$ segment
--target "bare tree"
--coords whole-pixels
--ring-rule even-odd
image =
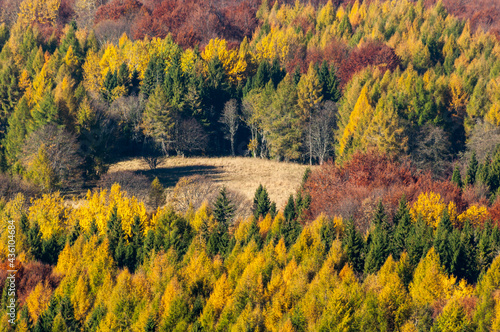
[[[191,118],[178,121],[175,127],[174,147],[178,155],[184,156],[185,153],[189,153],[199,151],[204,151],[206,148],[208,140],[207,136],[204,130],[200,124],[195,119]]]
[[[29,134],[23,148],[23,164],[28,165],[36,156],[42,143],[46,148],[50,162],[50,166],[55,174],[58,181],[58,186],[62,188],[71,188],[80,187],[82,183],[82,172],[81,168],[83,161],[79,153],[80,146],[73,135],[61,128],[54,125],[47,125]]]
[[[240,117],[238,113],[238,105],[236,99],[232,99],[225,103],[223,112],[221,117],[219,121],[226,126],[227,137],[230,139],[231,145],[231,150],[232,156],[235,156],[234,143],[235,139],[235,135],[239,127]]]
[[[421,128],[419,132],[412,140],[411,152],[410,153],[411,158],[419,170],[431,170],[435,176],[441,177],[451,173],[451,156],[449,151],[451,150],[450,143],[448,136],[442,128],[427,124]]]
[[[462,158],[464,164],[467,164],[473,152],[475,152],[477,157],[478,161],[483,162],[488,155],[492,156],[494,153],[497,145],[500,144],[500,128],[499,128],[488,123],[487,122],[479,121],[474,127],[468,141],[466,145],[466,151],[463,155]]]
[[[158,143],[149,137],[145,137],[143,141],[142,150],[142,154],[141,152],[142,157],[147,163],[150,169],[152,170],[156,169],[158,165],[161,161],[162,153],[161,148]]]
[[[333,131],[335,123],[337,108],[336,104],[329,99],[321,104],[317,112],[314,113],[311,120],[311,140],[306,140],[306,145],[312,144],[310,150],[313,158],[318,160],[319,164],[323,164],[325,160],[333,150]]]

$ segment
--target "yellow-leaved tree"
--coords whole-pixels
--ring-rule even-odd
[[[434,301],[444,299],[452,295],[456,279],[454,276],[449,277],[440,264],[439,258],[434,248],[431,248],[427,254],[426,257],[421,260],[416,269],[414,275],[413,280],[410,284],[409,289],[410,294],[416,305],[423,306],[434,303]]]
[[[50,24],[55,24],[59,9],[61,1],[59,0],[23,0],[20,5],[19,19],[24,25],[28,25],[33,23]]]

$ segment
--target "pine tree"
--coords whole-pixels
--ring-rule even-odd
[[[344,249],[348,260],[352,265],[354,271],[358,272],[362,272],[364,267],[364,244],[363,240],[361,236],[355,227],[354,221],[352,218],[347,222],[346,229],[346,234],[343,241]]]
[[[478,171],[478,163],[475,152],[473,152],[470,158],[468,166],[465,180],[464,184],[465,186],[470,185],[474,185],[476,180],[476,175]]]
[[[451,182],[455,184],[460,188],[463,186],[460,170],[460,169],[457,163],[454,169],[453,174],[451,180]]]
[[[284,216],[286,221],[289,222],[290,222],[296,218],[296,212],[294,199],[292,194],[290,196],[284,210]]]

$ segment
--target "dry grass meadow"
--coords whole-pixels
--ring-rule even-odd
[[[138,175],[146,176],[151,182],[156,176],[166,188],[171,190],[181,178],[196,175],[203,175],[220,186],[225,186],[229,189],[242,195],[251,201],[259,184],[264,185],[268,191],[271,200],[276,202],[278,208],[283,207],[290,194],[294,194],[300,185],[305,171],[308,166],[291,163],[280,162],[255,158],[233,157],[207,158],[192,158],[170,157],[164,159],[155,170],[150,170],[146,162],[139,158],[118,162],[110,167],[108,174],[124,172],[133,172]]]

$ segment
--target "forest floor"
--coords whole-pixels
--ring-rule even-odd
[[[309,165],[303,165],[256,158],[232,157],[207,158],[203,157],[186,158],[177,157],[170,157],[164,159],[155,170],[151,170],[143,159],[137,158],[119,162],[112,165],[109,169],[108,173],[131,171],[135,173],[145,175],[151,182],[156,176],[167,189],[174,188],[180,178],[195,175],[204,175],[219,185],[240,193],[251,201],[259,184],[265,186],[272,201],[276,202],[278,208],[284,207],[290,194],[295,194],[301,183],[305,171]]]

